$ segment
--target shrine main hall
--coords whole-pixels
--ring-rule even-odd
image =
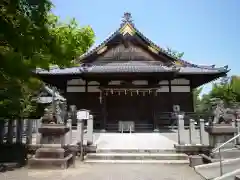
[[[75,67],[61,69],[55,66],[51,67],[50,70],[43,70],[39,69],[35,72],[43,81],[57,87],[61,93],[67,100],[68,106],[72,105],[76,105],[78,109],[86,109],[90,110],[94,117],[94,129],[119,130],[119,122],[133,122],[135,130],[152,130],[166,126],[170,126],[173,122],[170,116],[174,106],[179,105],[180,111],[187,112],[194,112],[193,97],[193,89],[214,80],[227,74],[228,70],[226,66],[218,68],[212,65],[210,66],[197,65],[183,60],[174,58],[140,32],[135,26],[132,21],[130,13],[125,13],[120,27],[98,46],[88,51],[77,59],[79,65]]]

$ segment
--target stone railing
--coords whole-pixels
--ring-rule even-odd
[[[41,119],[26,119],[21,121],[13,120],[1,121],[0,127],[1,135],[0,139],[1,143],[7,142],[10,143],[15,143],[15,142],[27,144],[40,144],[41,135],[38,131],[38,129],[42,126],[42,122]],[[72,119],[68,119],[66,124],[69,128],[70,129],[68,133],[66,135],[65,141],[66,145],[69,145],[79,143],[81,140],[82,127],[81,127],[83,124],[83,133],[85,134],[87,141],[88,144],[93,142],[93,117],[91,114],[90,117],[87,121],[87,125],[85,129],[84,124],[79,121],[77,121],[77,131],[73,133],[72,122]],[[73,137],[73,134],[74,134],[75,137]]]
[[[209,144],[207,138],[205,130],[205,121],[204,119],[200,119],[199,122],[199,128],[196,128],[196,120],[192,119],[189,120],[189,130],[190,131],[186,132],[184,122],[184,115],[178,115],[177,122],[178,126],[178,144],[181,145],[207,145]],[[197,140],[196,135],[197,133],[199,136],[199,140]],[[186,137],[189,137],[189,140],[186,139]],[[199,142],[196,142],[197,141]]]

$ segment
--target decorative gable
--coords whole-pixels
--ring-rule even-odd
[[[132,36],[134,35],[136,31],[135,30],[132,26],[131,24],[127,23],[118,31],[123,35],[124,35],[128,34]]]
[[[109,49],[107,48],[108,49],[93,62],[97,63],[95,62],[118,61],[156,61],[156,59],[148,49],[145,49],[137,45],[130,43],[129,42],[128,47],[124,47],[126,46],[122,43],[118,45]],[[158,60],[159,62],[159,59]]]
[[[112,60],[134,60],[161,61],[168,64],[166,65],[173,64],[174,59],[166,54],[163,54],[162,50],[155,44],[147,38],[136,28],[134,24],[130,13],[124,13],[124,16],[122,20],[122,25],[121,23],[120,28],[113,33],[104,41],[98,46],[80,57],[79,60],[83,63],[91,63],[108,59],[112,58]]]

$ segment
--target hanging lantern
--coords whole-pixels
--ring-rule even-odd
[[[151,90],[148,90],[149,94],[151,93]]]
[[[139,94],[139,90],[137,90],[137,96]]]
[[[131,92],[131,97],[132,95],[132,90]]]
[[[127,93],[126,88],[125,90],[125,96]]]

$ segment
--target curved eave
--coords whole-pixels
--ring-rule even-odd
[[[208,68],[204,67],[206,68],[200,67],[202,68],[198,67],[190,67],[186,66],[188,67],[180,67],[179,74],[218,74],[227,73],[231,70],[226,69],[226,67],[216,68]]]
[[[187,78],[191,80],[191,84],[192,88],[196,88],[211,82],[216,80],[222,77],[226,76],[229,71],[230,70],[224,71],[223,71],[208,73],[198,73],[192,74],[188,73],[182,74],[180,72],[179,76],[182,77]]]

